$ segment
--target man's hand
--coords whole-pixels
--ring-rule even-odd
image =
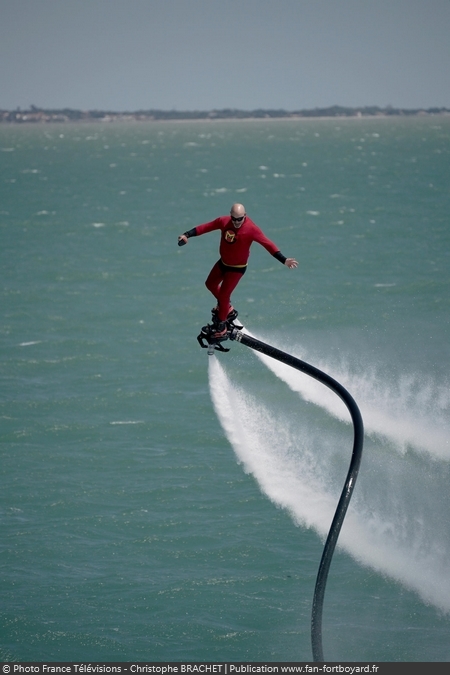
[[[178,246],[182,246],[188,243],[188,238],[187,236],[183,234],[178,237]]]
[[[287,258],[284,264],[290,269],[297,268],[298,266],[298,262],[293,258]]]

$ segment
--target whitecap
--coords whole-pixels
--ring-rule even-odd
[[[112,421],[111,420],[110,425],[129,425],[144,424],[144,421],[142,420],[126,420],[122,421]]]

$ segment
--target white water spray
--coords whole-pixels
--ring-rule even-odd
[[[374,371],[355,374],[346,366],[337,367],[333,364],[310,359],[305,349],[297,345],[295,349],[289,346],[288,351],[299,358],[312,362],[321,370],[326,372],[339,382],[350,392],[357,402],[362,414],[366,434],[381,436],[395,443],[397,450],[404,454],[409,447],[420,452],[425,452],[437,459],[450,461],[450,388],[435,384],[429,379],[413,375],[402,375],[397,382],[388,383]],[[261,361],[279,378],[304,399],[321,407],[340,420],[351,421],[345,406],[335,394],[316,381],[304,374],[263,354],[256,352]],[[286,351],[287,347],[274,344],[279,348]]]
[[[448,506],[442,498],[441,485],[447,495],[447,479],[439,469],[439,464],[422,455],[390,453],[384,447],[367,449],[356,490],[340,534],[339,545],[359,562],[389,576],[415,592],[427,603],[431,603],[444,612],[450,612],[450,580],[448,576],[448,561],[450,554],[450,534],[447,515]],[[264,404],[257,384],[248,383],[244,389],[235,386],[215,357],[209,357],[210,391],[217,414],[227,436],[245,470],[254,475],[262,490],[272,501],[288,510],[297,524],[312,528],[324,537],[328,532],[345,476],[336,467],[342,453],[347,451],[349,464],[351,451],[348,426],[344,425],[338,434],[330,429],[318,430],[305,412],[300,420],[286,420],[282,410]],[[320,403],[337,417],[344,417],[327,397],[330,393],[321,385]]]

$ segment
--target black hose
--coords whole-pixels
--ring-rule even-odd
[[[345,403],[350,413],[354,429],[354,440],[351,460],[346,479],[326,541],[321,559],[317,576],[312,606],[311,627],[311,635],[313,658],[314,662],[324,662],[322,639],[322,625],[323,605],[327,578],[333,554],[357,478],[362,455],[364,432],[362,417],[357,404],[347,390],[338,382],[325,373],[305,362],[236,329],[231,332],[230,339],[238,341],[250,348],[271,357],[307,374],[325,385],[335,392]]]

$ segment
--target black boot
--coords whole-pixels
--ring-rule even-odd
[[[238,314],[238,311],[232,307],[231,307],[227,316],[226,321],[229,322],[233,321],[237,318]],[[214,323],[217,323],[219,319],[218,318],[218,305],[211,310],[212,315],[212,319]]]

